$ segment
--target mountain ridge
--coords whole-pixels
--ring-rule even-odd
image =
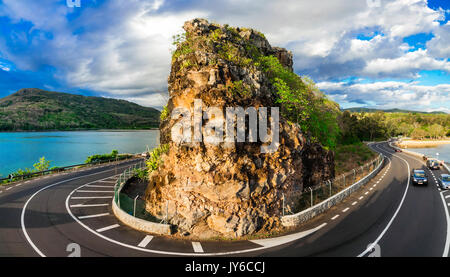
[[[117,129],[144,129],[157,128],[159,124],[159,118],[160,112],[154,108],[144,107],[134,103],[124,100],[92,96],[86,96],[61,92],[48,91],[37,88],[24,88],[12,94],[0,99],[0,131],[37,131],[60,130]]]
[[[390,109],[381,109],[369,108],[365,108],[353,107],[355,108],[350,108],[342,109],[342,111],[357,112],[362,112],[371,113],[379,111],[390,113],[411,113],[430,114],[447,114],[447,113],[439,111],[426,112],[424,111],[416,111],[400,109],[396,108]]]

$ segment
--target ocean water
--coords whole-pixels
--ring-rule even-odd
[[[45,156],[46,159],[51,161],[51,167],[56,166],[60,167],[83,163],[88,156],[95,154],[102,154],[111,153],[112,149],[117,149],[121,153],[141,153],[145,151],[147,146],[151,149],[155,147],[159,144],[159,130],[150,130],[146,131],[87,131],[53,132],[31,132],[9,133],[0,133],[0,175],[4,177],[18,169],[32,168],[34,163],[38,161],[40,157]]]
[[[430,157],[439,158],[439,160],[443,160],[447,163],[450,163],[450,144],[444,144],[446,145],[441,145],[436,147],[424,148],[411,148],[407,149],[409,150],[423,154],[424,154]],[[436,154],[439,153],[439,155]]]

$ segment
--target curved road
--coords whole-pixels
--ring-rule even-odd
[[[72,243],[80,245],[81,256],[288,256],[364,256],[373,255],[371,248],[377,248],[376,253],[382,256],[448,256],[450,237],[450,220],[449,215],[450,191],[440,191],[435,180],[443,171],[429,171],[429,186],[411,186],[409,178],[412,168],[426,168],[421,160],[402,153],[396,153],[385,143],[377,143],[370,146],[387,157],[384,167],[377,176],[350,197],[326,212],[285,235],[273,239],[226,242],[196,242],[172,239],[138,232],[118,222],[111,212],[112,190],[118,174],[135,162],[131,161],[54,176],[26,182],[16,185],[0,187],[0,256],[68,256],[73,252]]]

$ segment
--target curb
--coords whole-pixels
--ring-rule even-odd
[[[385,160],[385,156],[382,156],[383,160],[372,172],[367,175],[357,182],[336,194],[329,198],[314,206],[295,214],[281,217],[281,221],[283,226],[288,227],[293,227],[305,222],[311,219],[329,209],[333,206],[337,204],[342,201],[354,192],[367,183],[380,171],[383,164]]]
[[[117,219],[118,219],[123,223],[128,226],[136,230],[161,235],[171,235],[172,233],[171,229],[171,225],[165,224],[160,224],[133,217],[122,210],[117,206],[117,204],[113,198],[112,204],[112,208],[113,212]]]

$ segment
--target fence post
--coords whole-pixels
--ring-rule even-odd
[[[283,192],[282,197],[282,214],[284,217],[285,213],[285,196]]]
[[[332,194],[332,180],[327,181],[329,182],[329,195],[331,198]]]
[[[346,187],[346,177],[344,173],[343,178],[344,187]]]
[[[311,200],[311,208],[314,204],[313,199],[313,190],[310,186]]]
[[[139,196],[140,195],[137,195],[134,200],[134,207],[133,216],[136,217],[136,201]]]

